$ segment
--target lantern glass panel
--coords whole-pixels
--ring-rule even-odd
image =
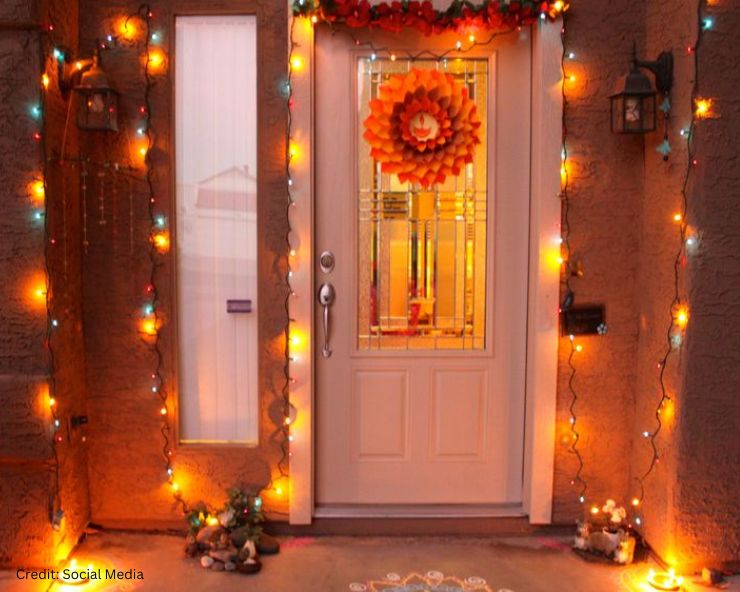
[[[618,133],[644,133],[654,131],[656,127],[656,100],[655,95],[643,95],[622,93],[612,97],[611,113],[612,121],[612,131]]]
[[[109,88],[78,88],[77,124],[80,129],[92,131],[118,131],[118,100],[117,93]]]

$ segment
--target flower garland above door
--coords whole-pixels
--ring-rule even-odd
[[[553,20],[569,7],[565,0],[484,0],[479,3],[457,0],[453,0],[448,8],[442,11],[435,9],[429,0],[420,1],[412,0],[372,3],[368,0],[293,0],[293,12],[295,16],[310,17],[313,22],[324,22],[345,25],[352,28],[367,28],[398,32],[406,28],[415,29],[426,35],[454,31],[472,36],[477,31],[494,31],[530,25],[537,20]]]

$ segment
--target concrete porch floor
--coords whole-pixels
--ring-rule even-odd
[[[483,538],[323,537],[281,537],[281,554],[262,557],[263,568],[259,574],[249,576],[233,573],[214,572],[200,567],[198,561],[184,557],[182,537],[113,532],[90,535],[74,553],[79,565],[141,571],[144,579],[95,582],[79,586],[48,585],[41,582],[19,581],[14,570],[0,572],[0,590],[4,592],[27,592],[41,590],[60,592],[124,591],[223,592],[248,590],[252,592],[468,592],[608,592],[625,591],[646,592],[651,589],[644,581],[650,565],[641,564],[623,568],[584,561],[570,551],[567,540],[550,537]],[[700,591],[708,588],[687,583],[685,591]],[[740,591],[740,583],[734,581],[728,590]]]

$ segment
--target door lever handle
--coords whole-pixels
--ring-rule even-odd
[[[323,320],[324,342],[322,350],[322,354],[324,358],[330,358],[332,351],[330,344],[330,308],[335,300],[336,294],[333,285],[329,283],[325,283],[320,286],[318,294],[318,302],[323,308]]]

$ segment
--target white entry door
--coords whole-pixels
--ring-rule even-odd
[[[328,311],[328,338],[324,334],[324,307],[316,302],[316,336],[317,514],[366,513],[472,511],[511,514],[521,512],[523,463],[526,323],[529,221],[531,33],[527,30],[505,36],[484,47],[445,59],[406,59],[402,46],[393,59],[356,46],[346,36],[319,29],[316,34],[315,122],[316,138],[315,284],[333,286],[334,300]],[[481,123],[474,158],[460,172],[428,187],[400,180],[395,174],[383,173],[363,135],[372,99],[378,98],[381,86],[414,68],[438,70],[451,75],[475,103]],[[329,259],[317,257],[326,251],[333,255],[333,268]],[[448,37],[439,47],[455,45]],[[326,340],[331,356],[322,355]],[[424,40],[425,45],[437,43],[432,36]]]

